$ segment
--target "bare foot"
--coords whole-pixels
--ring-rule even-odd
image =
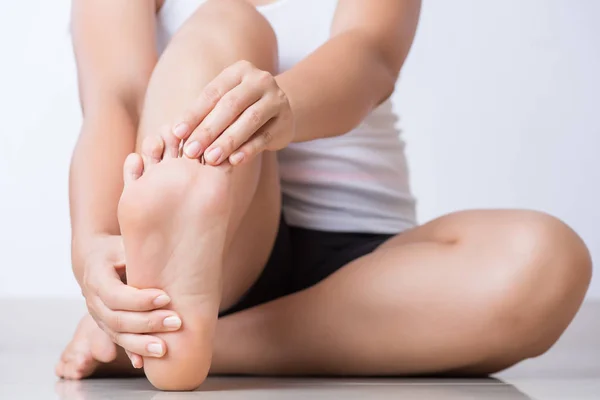
[[[161,358],[145,357],[143,361],[146,375],[153,385],[162,390],[191,390],[197,388],[207,376],[212,358],[212,344],[221,295],[221,267],[226,230],[229,216],[229,166],[214,167],[201,165],[197,159],[163,157],[164,144],[159,137],[145,139],[143,150],[143,174],[139,178],[139,167],[142,161],[139,155],[133,154],[126,159],[124,170],[126,184],[119,206],[119,221],[124,242],[126,256],[128,284],[138,288],[159,288],[165,290],[172,299],[169,308],[176,311],[184,322],[180,331],[155,335],[167,342],[167,354]]]
[[[86,315],[80,322],[71,341],[63,352],[60,359],[55,368],[56,376],[66,379],[76,380],[98,375],[126,375],[139,374],[139,370],[134,369],[131,362],[122,349],[117,347],[106,333],[101,330],[90,315]]]

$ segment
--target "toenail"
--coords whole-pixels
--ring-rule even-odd
[[[148,352],[159,356],[163,354],[163,347],[161,344],[157,343],[151,343],[147,345],[147,348]]]
[[[172,328],[178,328],[181,326],[182,322],[180,318],[176,316],[171,316],[169,317],[168,317],[163,320],[163,324],[165,327]]]
[[[185,154],[190,158],[194,158],[198,156],[200,154],[201,150],[201,146],[199,142],[195,141],[192,142],[186,145],[185,150]]]
[[[186,133],[188,132],[189,128],[188,124],[184,123],[180,123],[175,126],[173,130],[173,134],[180,139],[183,139]]]
[[[208,152],[206,155],[206,159],[211,163],[215,163],[219,162],[220,158],[221,158],[222,152],[221,148],[217,147]]]
[[[169,303],[170,303],[171,300],[170,297],[164,294],[159,296],[154,299],[153,304],[157,307],[163,307]]]

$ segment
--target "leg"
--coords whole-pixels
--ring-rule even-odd
[[[163,129],[168,129],[177,117],[200,96],[205,85],[224,69],[239,60],[248,60],[262,69],[275,72],[277,60],[275,35],[267,21],[249,4],[242,0],[208,0],[194,13],[174,36],[156,66],[148,87],[138,133],[137,151],[149,153],[160,149],[161,143],[156,141],[156,135]],[[265,153],[253,163],[231,171],[227,168],[200,168],[204,198],[211,194],[211,184],[207,181],[213,179],[216,187],[226,185],[227,194],[232,201],[226,237],[227,247],[223,267],[223,292],[221,308],[225,309],[233,305],[258,277],[269,256],[276,233],[281,209],[280,202],[281,198],[275,153]],[[132,207],[137,209],[139,205],[136,200]],[[213,202],[220,203],[222,199],[217,197]],[[184,182],[185,187],[193,186]]]
[[[160,159],[160,143],[151,140],[144,143],[142,151],[146,156],[144,176],[125,188],[119,209],[119,219],[126,250],[128,284],[139,287],[157,287],[165,289],[173,299],[171,305],[182,317],[184,323],[181,331],[159,335],[167,342],[168,352],[163,358],[144,358],[145,374],[155,386],[162,389],[192,389],[200,385],[206,376],[211,361],[213,335],[219,309],[229,307],[246,291],[259,274],[268,256],[275,237],[279,215],[279,191],[274,154],[265,154],[253,163],[235,168],[203,166],[196,161],[183,158],[168,158],[153,166],[153,159]],[[139,143],[145,136],[156,135],[162,125],[174,123],[174,118],[200,95],[205,85],[226,67],[244,58],[261,68],[274,72],[276,56],[275,37],[268,23],[252,6],[241,0],[219,0],[207,2],[196,11],[174,37],[156,67],[148,87],[147,98],[140,123]],[[151,157],[157,149],[159,157]]]
[[[578,310],[590,281],[591,263],[588,251],[579,237],[563,223],[547,215],[528,211],[468,211],[446,216],[391,239],[371,254],[356,260],[311,288],[221,319],[218,324],[212,373],[406,375],[441,373],[490,374],[524,359],[542,354],[558,339]]]
[[[192,16],[175,36],[155,68],[148,90],[139,130],[138,147],[144,155],[144,175],[126,185],[119,207],[119,218],[126,249],[128,283],[138,287],[161,287],[168,291],[173,300],[172,306],[184,319],[182,330],[172,334],[159,335],[168,343],[168,353],[161,359],[145,358],[145,374],[157,387],[165,389],[190,389],[199,385],[208,371],[212,352],[212,338],[218,310],[232,305],[258,276],[269,254],[277,228],[280,195],[274,154],[266,154],[251,164],[232,169],[226,166],[216,168],[203,166],[196,161],[175,158],[167,153],[162,159],[163,143],[155,137],[163,124],[171,124],[177,115],[200,95],[204,86],[226,67],[241,59],[249,60],[260,68],[274,72],[276,57],[275,37],[268,23],[246,2],[238,0],[208,1]],[[126,176],[140,175],[127,170],[142,165],[134,155],[126,165]]]
[[[169,251],[168,238],[186,239],[192,250],[176,263],[188,266],[175,275],[186,276],[195,271],[203,283],[191,291],[205,291],[203,298],[211,300],[192,305],[182,335],[188,339],[169,334],[163,338],[170,343],[168,357],[161,360],[146,359],[146,374],[159,386],[173,385],[177,388],[196,386],[201,382],[211,356],[211,348],[204,348],[212,336],[213,316],[218,308],[227,308],[236,302],[258,277],[269,255],[276,234],[280,209],[280,192],[275,154],[266,153],[253,163],[231,170],[227,167],[209,168],[187,160],[171,159],[167,153],[161,162],[163,143],[155,136],[199,96],[205,84],[226,67],[241,59],[249,60],[260,68],[274,72],[276,64],[276,40],[269,23],[251,6],[242,0],[208,0],[186,23],[172,40],[156,67],[149,85],[141,118],[137,146],[145,155],[145,173],[140,180],[130,185],[120,204],[120,219],[128,250],[128,283],[138,286],[164,287],[165,266],[169,261],[156,262]],[[100,363],[111,362],[107,372],[133,371],[120,346],[116,350],[110,339],[86,316],[79,326],[74,338],[65,351],[57,367],[57,375],[77,379],[96,373]],[[177,346],[193,340],[204,337],[199,363],[203,367],[185,368],[192,376],[177,372],[173,366],[184,349]],[[189,334],[200,309],[204,311],[199,335]],[[162,243],[152,246],[151,232]],[[167,369],[178,375],[174,378],[163,372]],[[211,290],[207,289],[206,282],[212,282]],[[184,232],[184,227],[195,228]],[[208,280],[208,271],[214,272]]]

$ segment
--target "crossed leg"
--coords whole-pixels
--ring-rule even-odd
[[[460,212],[445,216],[392,238],[372,253],[356,260],[310,288],[219,320],[212,369],[213,373],[364,375],[464,374],[487,375],[506,368],[522,360],[542,354],[554,344],[575,315],[583,299],[591,278],[591,261],[586,247],[579,237],[562,222],[545,214],[529,211],[503,210],[482,210]]]

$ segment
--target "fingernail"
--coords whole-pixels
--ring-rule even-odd
[[[169,317],[168,317],[163,320],[163,324],[165,327],[172,328],[178,328],[181,326],[182,322],[180,318],[176,316],[171,316]]]
[[[205,156],[205,157],[208,161],[212,163],[216,163],[220,161],[219,160],[222,154],[222,150],[218,147],[216,147],[209,151]]]
[[[201,146],[199,142],[195,141],[192,142],[186,145],[185,150],[185,154],[190,158],[197,158],[201,151]]]
[[[235,165],[240,163],[244,158],[244,153],[240,152],[233,154],[230,158],[230,162]]]
[[[159,356],[163,354],[163,347],[161,344],[157,343],[151,343],[147,345],[147,348],[148,352]]]
[[[171,300],[170,297],[164,294],[159,296],[154,299],[153,304],[157,307],[162,307],[170,303]]]
[[[189,128],[188,124],[184,123],[178,123],[173,129],[173,134],[180,139],[183,139],[188,131]]]

